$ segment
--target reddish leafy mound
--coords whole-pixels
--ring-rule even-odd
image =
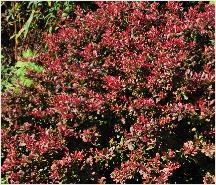
[[[98,9],[87,13],[78,8],[75,13],[76,17],[54,34],[45,36],[44,41],[47,46],[46,52],[40,54],[37,60],[46,69],[41,73],[34,73],[30,71],[28,75],[32,77],[34,84],[29,88],[22,87],[22,91],[18,93],[9,92],[2,95],[2,151],[3,157],[2,174],[7,177],[10,183],[173,183],[212,183],[214,179],[214,49],[214,4],[199,3],[186,9],[178,2],[159,3],[139,2],[115,2],[102,3],[98,2]]]

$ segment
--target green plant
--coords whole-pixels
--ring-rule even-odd
[[[39,72],[43,72],[43,67],[36,64],[36,63],[28,61],[22,62],[24,61],[17,61],[15,65],[16,66],[11,67],[11,69],[12,77],[5,79],[7,80],[2,81],[2,89],[6,91],[10,89],[14,89],[14,90],[18,91],[19,88],[17,87],[20,85],[27,87],[31,86],[33,84],[33,80],[31,78],[27,77],[26,76],[27,71],[32,70],[30,71]],[[31,58],[36,56],[36,53],[35,53],[29,49],[27,50],[22,52],[22,57],[25,59]],[[16,83],[19,82],[19,85]]]
[[[1,59],[1,63],[2,69],[1,73],[2,83],[2,87],[7,89],[12,87],[11,78],[14,74],[13,73],[16,68],[20,68],[18,71],[19,75],[24,83],[29,86],[31,82],[23,77],[22,72],[23,67],[20,67],[18,62],[18,66],[14,68],[15,63],[18,61],[18,56],[22,55],[22,51],[29,49],[33,49],[41,47],[42,35],[43,32],[47,32],[51,33],[56,31],[59,28],[57,24],[60,22],[61,16],[65,17],[72,13],[74,8],[74,2],[55,2],[49,1],[41,2],[37,1],[21,2],[1,1],[2,19],[1,29],[2,37],[3,38],[1,44],[2,44],[1,53],[3,57]],[[30,64],[31,66],[34,64]]]
[[[1,184],[8,184],[8,180],[4,177],[2,177],[1,180]]]

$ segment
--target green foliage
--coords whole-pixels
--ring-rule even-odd
[[[20,35],[24,32],[24,39],[25,39],[29,30],[29,28],[34,16],[35,10],[32,10],[32,12],[28,20],[24,25],[22,29],[17,33],[15,37],[16,43],[17,44],[18,43],[18,39]]]
[[[24,58],[35,57],[36,55],[36,53],[35,53],[29,49],[27,50],[22,52],[23,59]]]
[[[87,8],[91,3],[78,3],[70,1],[61,2],[57,1],[1,1],[2,19],[2,25],[1,29],[2,33],[2,38],[5,38],[2,40],[1,57],[1,89],[4,91],[13,88],[16,83],[18,79],[22,85],[29,86],[34,82],[30,79],[25,76],[27,70],[32,70],[40,73],[43,69],[34,63],[30,62],[25,62],[25,64],[17,60],[18,56],[22,56],[25,58],[32,56],[31,50],[24,51],[28,48],[34,49],[41,46],[42,36],[42,32],[47,32],[51,33],[57,31],[59,28],[57,24],[67,17],[73,16],[73,14],[76,4],[80,4],[83,9]],[[41,49],[46,51],[46,45]]]
[[[55,29],[60,17],[59,18],[57,14],[59,10],[60,11],[63,12],[61,16],[65,17],[69,15],[74,9],[74,2],[68,2],[70,1],[62,2],[55,2],[49,1],[45,2],[32,1],[28,2],[14,2],[9,4],[9,6],[6,2],[2,2],[2,6],[7,6],[8,10],[5,12],[5,16],[7,23],[13,27],[14,27],[15,22],[16,24],[18,33],[14,32],[13,36],[9,37],[12,39],[14,36],[16,40],[21,36],[25,39],[29,31],[35,29],[42,29],[44,30],[53,32]]]
[[[2,88],[6,90],[7,92],[7,90],[12,88],[13,89],[16,91],[20,91],[18,89],[17,80],[18,80],[20,84],[25,86],[28,87],[32,85],[33,84],[33,80],[26,76],[27,71],[32,70],[30,71],[39,72],[37,73],[43,72],[43,67],[38,65],[33,62],[27,62],[17,61],[14,67],[11,67],[11,70],[13,74],[12,78],[10,79],[11,80],[7,79],[3,81],[2,82]],[[36,54],[32,51],[29,49],[25,51],[23,51],[22,56],[23,54],[23,58],[27,58],[34,57]]]
[[[209,0],[210,4],[215,4],[215,0],[210,0],[210,2]]]
[[[8,184],[8,182],[6,178],[4,177],[2,178],[1,179],[1,184]]]

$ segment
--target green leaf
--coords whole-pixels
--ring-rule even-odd
[[[23,83],[24,86],[28,87],[32,85],[33,84],[33,80],[26,78],[22,80],[24,81],[20,82]]]
[[[47,2],[49,7],[51,7],[51,1],[49,0]]]
[[[24,32],[24,37],[25,39],[29,29],[29,27],[33,19],[33,18],[35,11],[36,10],[32,10],[32,12],[29,18],[25,24],[20,31],[16,34],[15,39],[16,43],[18,43],[18,39],[23,32]]]
[[[215,40],[210,40],[212,45],[215,45]]]
[[[8,182],[6,178],[7,177],[3,177],[2,179],[1,177],[1,184],[8,184]]]
[[[28,50],[22,52],[23,57],[25,58],[34,57],[36,54],[32,51],[30,49],[26,49]]]
[[[15,65],[15,67],[21,67],[21,68],[26,66],[27,64],[26,65],[27,62],[18,61]]]
[[[24,68],[20,68],[16,70],[15,73],[17,76],[24,76],[26,71]]]
[[[124,141],[124,137],[122,136],[120,141],[120,145],[123,145]]]
[[[16,79],[16,80],[12,81],[13,86],[14,85],[16,84],[16,81],[18,79],[22,85],[28,87],[32,85],[33,84],[33,80],[27,77],[26,76],[26,72],[29,70],[31,70],[35,72],[43,72],[44,68],[41,66],[40,66],[33,62],[26,62],[18,61],[17,63],[16,61],[15,67],[13,71],[14,75],[14,79]],[[28,58],[36,55],[35,54],[35,53],[29,49],[25,51],[24,50],[22,54],[24,58]],[[13,78],[11,79],[12,80],[13,80]]]
[[[30,25],[32,21],[34,16],[35,10],[32,10],[32,12],[28,20],[24,26],[25,27],[24,38],[26,38],[29,28]]]
[[[19,68],[14,72],[18,75],[22,75],[23,73],[23,76],[26,71],[27,70],[29,69],[34,71],[37,72],[43,72],[43,67],[38,65],[33,62],[24,62],[18,61],[15,65],[16,68]]]
[[[25,28],[24,27],[16,34],[15,39],[16,44],[18,44],[18,39],[23,32],[24,32]],[[12,37],[13,39],[13,36]]]
[[[188,97],[185,93],[184,91],[182,94],[185,100],[188,100]]]
[[[31,0],[28,4],[28,5],[27,9],[31,8],[29,7],[32,6],[33,2]]]
[[[66,17],[68,14],[69,13],[64,13],[63,12],[62,17]]]
[[[215,0],[210,0],[209,3],[211,4],[215,4]]]
[[[15,93],[19,93],[21,90],[19,89],[21,88],[15,87],[14,91]]]
[[[165,156],[163,156],[160,158],[164,161],[166,161],[167,160]]]
[[[146,149],[147,151],[153,149],[154,147],[153,146],[150,146]]]
[[[52,27],[53,26],[49,27],[49,33],[53,32],[52,31]]]

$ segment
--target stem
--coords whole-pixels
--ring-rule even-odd
[[[14,28],[15,34],[17,34],[17,30],[16,19],[16,14],[15,3],[17,2],[13,2],[13,6],[14,16]],[[17,62],[17,47],[16,36],[15,39],[15,44],[14,51],[15,59]]]

